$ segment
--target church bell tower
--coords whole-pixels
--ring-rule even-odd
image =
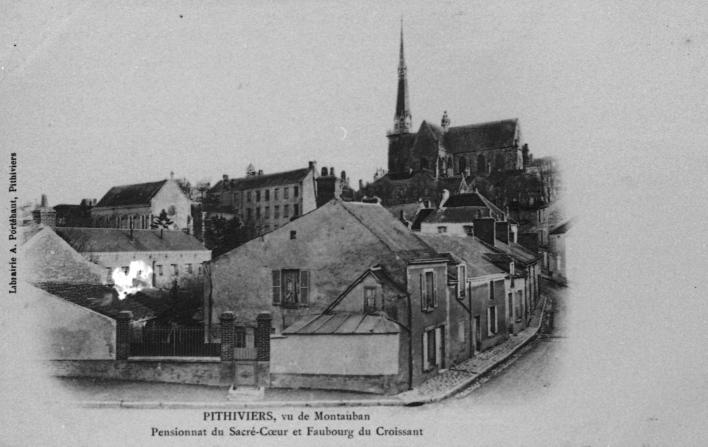
[[[404,54],[403,21],[401,18],[400,43],[400,48],[398,72],[398,86],[396,106],[396,110],[394,118],[393,134],[402,134],[411,132],[412,120],[409,97],[407,78],[407,69]]]

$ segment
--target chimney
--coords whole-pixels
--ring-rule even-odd
[[[496,222],[495,225],[496,238],[502,242],[508,244],[510,240],[509,235],[509,224],[506,220],[502,222]]]
[[[261,169],[259,169],[257,173],[258,176],[262,176],[263,174],[263,170]]]
[[[330,167],[329,175],[333,177],[335,176],[335,172],[333,167]]]
[[[309,161],[308,164],[308,169],[313,172],[315,176],[317,175],[316,162],[317,161]]]
[[[448,200],[450,196],[450,193],[448,189],[443,189],[442,193],[442,197],[439,205],[439,209],[443,209],[445,204]]]
[[[42,224],[51,227],[53,230],[56,226],[56,211],[52,208],[48,206],[48,202],[46,194],[41,194],[41,203],[39,207],[32,211],[33,221],[38,224]]]
[[[477,219],[473,219],[473,224],[474,234],[478,239],[492,246],[496,245],[494,242],[496,238],[495,223],[494,219],[490,217],[485,218]]]
[[[363,180],[361,179],[359,179],[358,185],[359,183],[359,188],[360,192],[362,190],[364,186],[363,185]]]
[[[223,174],[222,178],[224,182],[226,182],[230,179],[229,178],[227,174]]]
[[[326,177],[328,174],[327,168],[326,167],[322,167],[321,170],[321,176]]]

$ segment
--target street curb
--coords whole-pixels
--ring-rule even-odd
[[[345,407],[380,406],[417,406],[442,401],[460,392],[469,387],[506,361],[524,347],[537,338],[543,322],[543,317],[548,301],[544,295],[539,323],[534,332],[525,340],[484,370],[454,386],[449,390],[432,396],[419,399],[404,400],[397,398],[364,400],[310,401],[256,401],[248,402],[238,401],[210,402],[170,402],[148,401],[144,402],[138,401],[86,401],[74,402],[78,406],[84,408],[98,408],[105,409],[114,408],[137,409],[216,409],[223,408],[228,409],[251,408],[290,407]]]

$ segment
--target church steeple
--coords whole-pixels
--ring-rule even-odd
[[[403,20],[401,17],[400,44],[400,48],[398,72],[398,86],[396,108],[396,112],[394,118],[394,123],[393,134],[409,133],[411,129],[412,121],[407,80],[407,67],[405,62],[404,53]]]

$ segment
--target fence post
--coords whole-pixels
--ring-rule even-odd
[[[131,321],[133,315],[131,311],[122,311],[117,315],[116,334],[116,360],[127,360],[130,354],[131,330]]]
[[[230,311],[227,311],[222,313],[220,317],[221,339],[221,361],[232,361],[234,358],[234,351],[235,333],[234,323],[235,317],[234,313]]]
[[[255,342],[257,353],[257,361],[270,361],[270,345],[271,323],[272,318],[270,313],[265,312],[259,314],[257,317],[257,326],[255,336]]]

